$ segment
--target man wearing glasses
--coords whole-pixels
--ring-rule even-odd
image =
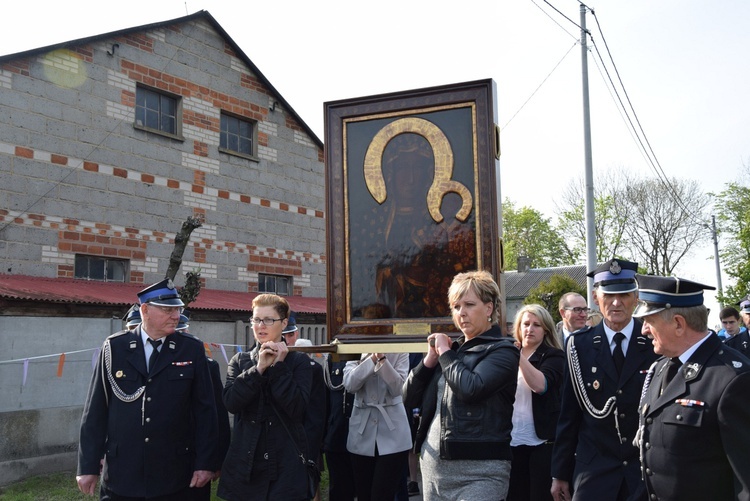
[[[83,493],[93,495],[101,472],[100,499],[115,501],[157,498],[161,501],[174,501],[190,499],[194,488],[204,486],[220,468],[214,453],[217,440],[217,417],[208,364],[202,341],[189,334],[175,331],[184,305],[170,279],[164,280],[138,293],[142,322],[138,327],[111,335],[105,341],[96,365],[84,406],[80,435],[77,483]]]
[[[574,332],[585,327],[589,311],[585,298],[576,292],[569,292],[562,295],[559,301],[559,312],[563,320],[557,324],[557,333],[562,346],[564,347],[569,335]]]

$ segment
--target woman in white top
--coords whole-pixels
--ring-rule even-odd
[[[359,361],[348,362],[344,369],[344,383],[346,391],[355,394],[354,405],[349,422],[349,431],[346,449],[351,453],[358,501],[368,501],[393,500],[399,482],[406,469],[408,452],[412,445],[411,431],[402,399],[402,388],[408,374],[409,364],[409,353],[397,353],[391,354],[373,353],[363,355]]]
[[[560,408],[560,393],[564,364],[564,355],[555,332],[555,324],[549,312],[540,305],[533,304],[524,306],[518,313],[514,323],[514,336],[521,353],[512,422],[511,445],[513,456],[508,497],[508,501],[551,501],[551,455]]]

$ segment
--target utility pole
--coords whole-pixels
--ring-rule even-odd
[[[595,269],[597,264],[596,259],[596,244],[594,204],[594,190],[591,141],[591,130],[589,100],[588,67],[587,60],[588,56],[587,43],[588,30],[586,28],[586,20],[585,16],[587,7],[581,2],[580,8],[581,42],[582,66],[583,112],[585,160],[585,206],[586,240],[587,271]],[[594,307],[593,296],[593,278],[589,277],[587,281],[588,303],[590,308]]]
[[[716,274],[718,296],[722,296],[723,294],[719,255],[717,234],[716,227],[715,216],[712,215],[712,235],[714,247],[714,254]]]

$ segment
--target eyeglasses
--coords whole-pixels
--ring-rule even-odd
[[[183,312],[184,308],[182,307],[173,307],[157,305],[150,305],[160,310],[165,313],[170,315],[176,312],[180,314]]]
[[[277,319],[267,318],[251,318],[249,323],[256,325],[264,324],[266,326],[272,326],[275,322],[285,320],[282,318]]]
[[[586,313],[588,314],[591,310],[587,307],[564,307],[563,309],[567,311],[572,311],[576,314]]]

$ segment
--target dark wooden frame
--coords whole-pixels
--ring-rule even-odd
[[[352,308],[351,258],[350,253],[351,227],[358,223],[350,220],[350,213],[356,202],[347,200],[349,186],[355,187],[357,177],[373,179],[365,175],[368,156],[379,137],[381,144],[378,165],[382,176],[386,145],[382,140],[383,131],[393,124],[426,124],[427,129],[437,127],[431,121],[434,117],[445,124],[455,116],[466,117],[470,132],[473,180],[470,218],[465,221],[474,232],[476,248],[474,256],[477,268],[490,271],[503,290],[502,272],[501,219],[499,215],[499,137],[495,105],[495,83],[490,79],[325,103],[327,242],[327,324],[329,341],[352,342],[404,342],[422,339],[431,332],[457,332],[449,314],[434,317],[398,318],[394,316],[383,318],[362,318],[361,309]],[[362,151],[362,144],[369,144],[362,163],[356,151]],[[439,157],[433,142],[428,140],[435,158]],[[453,270],[440,271],[450,278],[455,274]],[[389,141],[404,131],[390,134]],[[432,164],[433,171],[438,171],[436,159]],[[354,165],[348,165],[348,154],[352,157]],[[454,142],[444,141],[451,149]],[[372,198],[376,199],[373,189],[369,189]],[[458,129],[465,121],[461,117]],[[441,197],[436,206],[441,207]]]

